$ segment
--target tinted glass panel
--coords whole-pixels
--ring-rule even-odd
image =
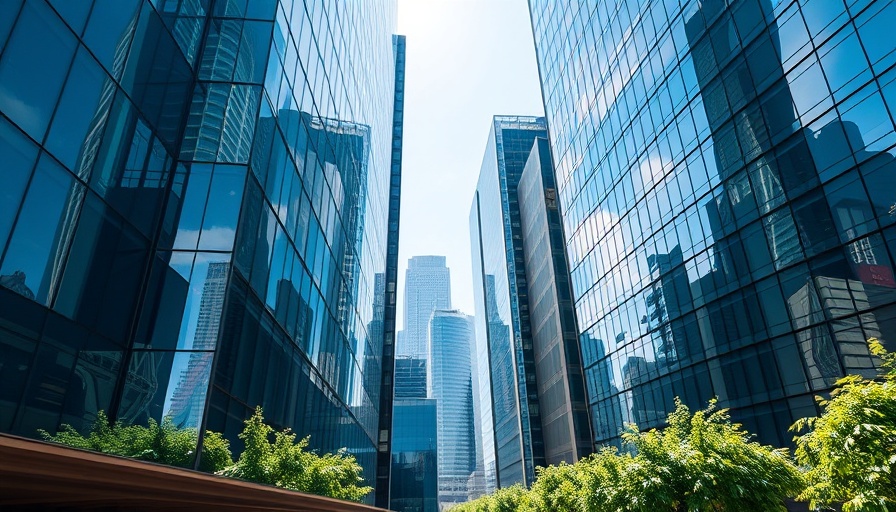
[[[46,303],[51,292],[59,280],[69,240],[73,232],[83,193],[83,186],[75,184],[73,177],[45,153],[40,159],[23,204],[0,269],[0,274],[21,276],[22,284],[11,289],[42,303]]]
[[[20,16],[0,59],[0,110],[37,140],[42,141],[58,98],[76,46],[76,40],[69,30],[45,2],[26,2]],[[35,66],[38,61],[41,65]]]
[[[102,135],[102,131],[116,87],[83,47],[78,52],[64,90],[51,127],[46,146],[61,162],[81,176],[85,178]]]

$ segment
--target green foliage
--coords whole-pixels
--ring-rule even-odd
[[[530,502],[533,509],[538,510],[551,510],[557,512],[576,512],[581,510],[580,497],[578,491],[583,483],[581,468],[565,463],[556,466],[540,467],[536,470],[537,477],[530,491]]]
[[[372,491],[371,487],[363,486],[362,469],[353,456],[342,450],[335,454],[320,455],[308,450],[309,437],[296,441],[296,434],[288,430],[277,432],[264,422],[262,410],[259,406],[253,416],[246,420],[244,430],[239,436],[244,442],[245,448],[237,462],[218,473],[222,475],[314,494],[352,501],[361,501],[365,495]]]
[[[786,510],[782,501],[799,493],[803,487],[802,475],[789,458],[786,450],[761,445],[750,441],[750,435],[741,429],[740,425],[732,423],[726,409],[716,410],[715,401],[711,401],[708,408],[693,414],[676,398],[676,410],[668,416],[668,428],[641,433],[631,426],[622,438],[636,450],[621,475],[619,495],[613,500],[620,510],[647,511],[659,510],[722,511],[736,512]]]
[[[707,409],[692,413],[676,399],[676,410],[668,416],[668,428],[641,432],[631,425],[623,437],[624,443],[637,454],[619,453],[614,448],[606,448],[572,465],[566,464],[538,469],[536,480],[528,492],[521,487],[512,487],[454,508],[451,512],[501,512],[515,510],[530,512],[649,512],[679,511],[704,512],[744,512],[785,510],[783,500],[797,494],[804,488],[801,474],[789,458],[786,450],[779,450],[750,441],[750,436],[737,424],[732,423],[726,410],[718,410],[712,401]]]
[[[531,492],[528,491],[522,486],[518,484],[506,488],[498,489],[494,494],[482,497],[472,501],[455,506],[450,509],[451,512],[532,512],[530,501]]]
[[[875,512],[896,512],[896,354],[888,353],[876,339],[870,339],[870,351],[882,361],[882,374],[877,380],[868,380],[854,374],[839,380],[829,400],[818,399],[823,410],[821,417],[803,419],[795,423],[791,430],[808,432],[796,438],[797,447],[795,454],[799,463],[806,467],[809,485],[799,498],[809,501],[812,508],[829,506],[834,503],[843,503],[844,512],[864,511]]]
[[[147,426],[137,425],[125,425],[118,421],[111,425],[104,411],[99,411],[89,433],[86,437],[82,435],[70,425],[64,424],[55,436],[43,430],[37,431],[45,440],[78,448],[91,450],[179,467],[192,467],[198,436],[197,429],[178,429],[168,417],[160,424],[150,418]],[[211,472],[220,470],[232,463],[229,442],[218,433],[206,432],[199,470]]]

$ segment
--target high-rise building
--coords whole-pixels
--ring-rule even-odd
[[[398,512],[439,512],[437,459],[438,453],[437,416],[436,400],[431,398],[404,398],[395,400],[393,438],[391,457],[392,461],[391,496],[389,509]]]
[[[409,259],[405,280],[405,327],[402,337],[403,344],[397,347],[398,355],[420,359],[427,359],[429,349],[427,345],[430,318],[436,309],[451,309],[450,273],[444,256],[415,256]]]
[[[812,396],[827,391],[844,373],[875,374],[875,361],[864,344],[872,336],[892,345],[896,336],[896,173],[894,117],[896,113],[896,52],[889,29],[896,20],[896,5],[890,2],[776,2],[770,1],[602,2],[531,0],[530,10],[557,180],[557,195],[563,220],[596,444],[615,443],[626,421],[648,428],[662,425],[676,395],[691,407],[702,407],[712,396],[763,443],[787,445],[792,436],[786,429],[796,419],[818,413]]]
[[[395,86],[393,109],[391,169],[390,175],[387,223],[386,268],[384,279],[383,310],[383,348],[381,360],[374,355],[369,359],[380,362],[380,390],[379,439],[377,459],[377,478],[375,504],[383,509],[390,505],[392,457],[393,401],[395,395],[394,382],[395,358],[397,335],[397,289],[402,167],[403,125],[405,79],[406,37],[397,34],[393,39],[394,74]]]
[[[483,449],[483,470],[488,483],[490,467],[495,467],[496,484],[502,488],[517,483],[532,484],[536,467],[545,465],[544,451],[531,327],[517,187],[536,137],[547,137],[544,117],[495,116],[491,127],[470,216],[471,244],[473,256],[473,269],[478,381],[480,388],[480,427]]]
[[[438,415],[438,502],[443,510],[454,504],[466,502],[468,498],[468,481],[476,466],[473,402],[471,373],[470,346],[472,338],[472,323],[468,316],[456,310],[435,310],[431,318],[429,339],[431,367],[428,376],[429,395],[436,400]]]
[[[0,430],[30,436],[66,423],[85,430],[102,409],[113,419],[133,423],[170,416],[184,426],[221,431],[238,448],[243,419],[262,403],[267,421],[311,437],[311,447],[326,452],[346,447],[359,458],[367,482],[378,486],[377,502],[387,505],[397,237],[403,91],[403,39],[393,41],[395,6],[391,1],[354,3],[139,0],[70,2],[14,0],[0,3],[0,145],[4,183],[0,196],[0,359],[5,369],[0,377]]]
[[[538,401],[542,424],[545,458],[547,464],[573,463],[592,452],[593,446],[584,378],[565,249],[565,240],[556,198],[553,164],[547,138],[537,137],[535,141],[518,185],[519,207],[529,301],[528,305],[538,389]]]
[[[427,370],[426,361],[422,359],[404,358],[395,358],[394,395],[395,399],[412,398],[427,398]]]

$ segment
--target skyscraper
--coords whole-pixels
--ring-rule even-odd
[[[542,421],[545,459],[548,464],[573,463],[592,452],[593,446],[584,378],[565,249],[565,241],[557,204],[553,165],[547,138],[537,137],[525,165],[518,187],[519,205],[525,267],[529,301],[528,305],[538,389],[538,403]]]
[[[390,505],[392,457],[391,459],[394,420],[392,413],[395,394],[394,384],[396,343],[397,343],[397,302],[396,297],[397,287],[402,168],[403,126],[405,79],[406,36],[395,35],[393,39],[393,46],[395,91],[393,104],[392,147],[387,223],[386,266],[384,277],[383,312],[383,347],[381,360],[373,353],[370,360],[379,361],[381,385],[380,390],[379,439],[377,461],[376,505],[384,509]]]
[[[786,428],[797,418],[817,414],[813,395],[829,390],[837,378],[848,373],[873,374],[875,362],[865,347],[865,339],[876,336],[891,345],[896,334],[896,281],[893,270],[896,245],[896,174],[894,116],[896,109],[896,52],[887,28],[896,22],[896,6],[889,2],[773,2],[769,0],[629,3],[530,1],[530,9],[564,226],[596,443],[618,442],[621,425],[634,420],[642,429],[662,425],[676,395],[695,408],[713,396],[764,443],[786,445],[792,439]]]
[[[488,480],[488,468],[494,463],[497,485],[504,487],[517,483],[532,484],[536,466],[545,464],[531,328],[517,187],[536,137],[547,136],[544,118],[509,116],[496,116],[493,120],[471,211],[470,223],[476,320],[476,353],[486,356],[478,358],[479,385],[490,387],[489,393],[480,392],[480,406],[491,405],[490,416],[482,413],[483,465]]]
[[[438,415],[438,498],[440,506],[443,510],[454,504],[468,501],[468,481],[475,468],[476,462],[470,352],[470,344],[472,337],[472,323],[468,316],[456,310],[435,310],[431,316],[429,339],[431,367],[428,376],[430,395],[436,400]]]
[[[427,359],[428,349],[427,345],[429,322],[433,312],[438,309],[451,309],[450,271],[446,265],[446,258],[442,256],[415,256],[409,259],[405,282],[405,327],[403,337],[404,346],[398,346],[399,355],[422,359]]]
[[[391,494],[389,509],[398,512],[439,512],[437,450],[438,445],[436,400],[431,398],[404,398],[395,400],[394,411],[395,421],[393,431],[394,438],[391,456],[392,463]]]
[[[0,376],[0,430],[34,437],[38,428],[54,432],[63,421],[84,430],[102,409],[113,419],[137,423],[170,415],[185,425],[220,431],[236,443],[243,419],[262,403],[267,421],[311,437],[312,448],[327,452],[346,447],[359,458],[367,482],[378,486],[377,502],[387,504],[397,237],[403,91],[403,42],[393,42],[395,5],[389,1],[331,6],[318,2],[134,0],[77,3],[43,0],[1,2],[0,16],[0,147],[5,181],[0,200],[0,358],[15,369]]]

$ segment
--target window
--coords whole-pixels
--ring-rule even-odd
[[[50,296],[59,278],[67,246],[72,234],[83,194],[83,187],[75,183],[73,177],[46,154],[42,154],[33,177],[0,268],[0,275],[21,275],[21,283],[14,290],[23,295],[44,304],[48,304]]]
[[[26,2],[15,27],[0,58],[0,110],[37,141],[43,139],[75,50],[76,42],[70,31],[44,2]]]
[[[37,148],[23,134],[4,119],[0,118],[0,154],[2,158],[0,165],[0,173],[3,177],[3,185],[0,189],[0,242],[0,248],[6,244],[18,208],[22,201],[37,155]]]

